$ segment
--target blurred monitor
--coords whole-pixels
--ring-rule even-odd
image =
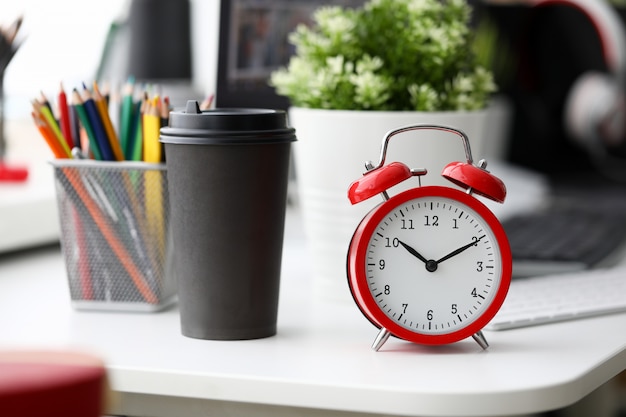
[[[287,110],[290,101],[285,97],[278,96],[268,82],[271,72],[287,64],[293,53],[293,47],[288,40],[289,34],[300,24],[310,25],[313,12],[322,5],[327,4],[346,6],[357,6],[363,4],[365,0],[221,0],[217,83],[216,94],[216,107],[261,107]]]

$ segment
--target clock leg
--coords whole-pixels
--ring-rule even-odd
[[[388,339],[391,334],[386,328],[382,327],[372,345],[372,349],[376,351],[378,351]]]
[[[484,349],[486,349],[490,346],[489,345],[485,337],[482,332],[483,331],[479,331],[473,335],[472,336],[475,341]]]

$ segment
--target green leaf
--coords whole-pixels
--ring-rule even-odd
[[[469,25],[471,9],[466,0],[370,0],[361,7],[355,9],[336,6],[322,6],[313,15],[313,27],[299,26],[289,37],[297,52],[287,66],[271,73],[270,83],[280,95],[288,97],[294,106],[332,109],[407,110],[423,110],[427,111],[480,109],[485,107],[490,96],[496,89],[492,73],[478,64],[473,42],[474,38]]]

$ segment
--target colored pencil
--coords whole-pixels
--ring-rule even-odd
[[[165,257],[167,230],[165,226],[163,171],[150,169],[139,171],[123,168],[119,177],[116,171],[112,177],[89,174],[72,166],[62,167],[54,171],[73,204],[65,221],[72,222],[76,248],[76,265],[72,265],[72,278],[78,286],[79,297],[84,300],[116,301],[126,294],[126,288],[138,294],[148,303],[158,303],[159,276]],[[43,93],[33,103],[32,119],[34,123],[55,157],[60,159],[89,157],[99,160],[121,161],[127,158],[121,143],[121,129],[116,129],[112,120],[121,120],[121,112],[111,116],[111,95],[108,102],[103,91],[95,81],[91,90],[83,83],[82,93],[78,88],[66,91],[61,83],[54,108]],[[148,91],[143,91],[142,99],[136,102],[132,94],[126,96],[131,100],[130,122],[132,133],[127,142],[132,160],[160,163],[163,159],[162,146],[159,141],[160,129],[169,117],[169,99],[161,101],[160,96],[149,97]],[[114,285],[90,267],[106,263],[119,263],[126,273],[123,277],[112,277],[118,280],[130,279],[132,288]],[[57,110],[59,120],[55,119],[53,108]],[[122,187],[117,187],[115,181],[120,179]],[[87,227],[92,222],[96,227]]]
[[[55,118],[50,110],[50,106],[36,100],[33,100],[32,103],[33,110],[38,114],[42,116],[43,119],[50,128],[60,144],[67,152],[67,153],[71,154],[71,151],[63,135]]]
[[[89,149],[93,155],[96,160],[103,160],[102,154],[101,154],[98,143],[89,118],[83,105],[83,101],[78,91],[75,87],[72,92],[72,105],[76,111],[82,126],[85,131],[89,141]]]
[[[70,115],[70,112],[67,101],[67,97],[62,84],[61,83],[58,98],[58,102],[59,116],[61,131],[70,149],[74,147],[74,138],[72,134]]]
[[[68,109],[70,129],[72,138],[74,143],[74,147],[82,148],[80,123],[78,115],[76,109],[72,105],[68,103]]]
[[[119,129],[120,143],[126,159],[128,160],[132,160],[132,143],[134,139],[134,115],[135,111],[134,94],[134,81],[131,77],[123,87],[122,93],[120,115],[120,125]]]
[[[46,95],[45,95],[43,91],[40,91],[40,95],[39,102],[41,105],[46,107],[50,113],[54,115],[54,112],[51,104]]]
[[[68,181],[69,191],[76,194],[75,200],[85,207],[88,212],[119,261],[126,270],[131,278],[135,286],[147,302],[155,304],[158,302],[158,298],[150,287],[141,271],[135,264],[117,235],[98,206],[90,196],[79,176],[79,172],[66,167],[61,169],[62,174]]]
[[[46,142],[56,158],[62,159],[66,159],[71,158],[71,153],[68,153],[65,147],[63,147],[61,142],[59,142],[58,137],[54,133],[51,128],[46,121],[41,115],[32,110],[31,115],[34,121],[35,125]]]
[[[161,175],[161,171],[146,171],[144,174],[144,188],[146,216],[151,237],[157,242],[158,252],[158,258],[163,259],[165,251],[165,233],[162,220],[163,216],[163,197]],[[161,161],[161,146],[159,139],[161,120],[158,107],[159,97],[155,97],[150,100],[146,99],[142,110],[143,152],[143,161],[151,163],[157,163]]]
[[[97,108],[95,102],[89,89],[83,84],[82,98],[83,102],[83,106],[90,122],[103,160],[112,161],[116,159],[110,144],[104,125]]]
[[[142,100],[137,104],[137,108],[135,112],[135,125],[134,136],[132,140],[131,147],[131,160],[136,161],[141,161],[143,158],[142,152],[143,148],[143,132],[144,128],[143,123],[143,115],[147,104],[148,98],[147,92],[144,92]]]
[[[76,243],[78,251],[78,259],[77,266],[80,284],[82,300],[83,299],[89,300],[94,299],[94,293],[93,282],[91,274],[91,268],[89,264],[89,260],[88,251],[89,243],[87,240],[83,219],[80,217],[79,212],[76,207],[72,206],[71,211],[72,218],[74,222],[76,237]]]
[[[147,162],[156,163],[161,162],[161,145],[159,141],[161,122],[158,105],[159,97],[155,97],[151,100],[147,100],[142,118],[143,126],[143,160]]]
[[[113,153],[115,160],[120,161],[124,160],[124,155],[121,148],[118,137],[115,131],[111,120],[109,114],[107,102],[100,92],[96,83],[94,80],[93,87],[93,99],[95,103],[107,137],[108,141]]]

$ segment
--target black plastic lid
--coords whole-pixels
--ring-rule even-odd
[[[291,142],[296,140],[295,129],[288,126],[287,115],[285,111],[281,110],[250,108],[226,108],[201,111],[197,101],[189,100],[184,110],[170,112],[169,119],[169,126],[160,129],[160,139],[162,143],[179,144],[222,145],[272,143]]]

